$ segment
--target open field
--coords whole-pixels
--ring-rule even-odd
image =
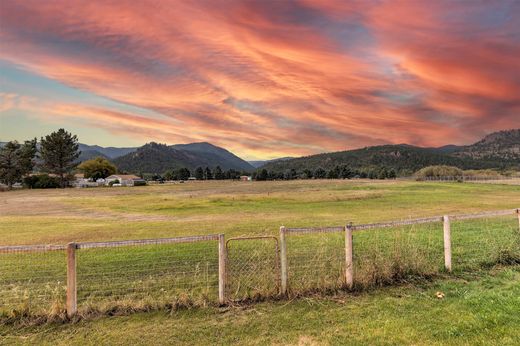
[[[129,188],[74,189],[60,190],[25,190],[0,194],[0,237],[2,245],[52,243],[66,243],[72,241],[91,241],[133,239],[221,233],[231,236],[261,234],[277,234],[280,226],[297,227],[324,225],[343,225],[348,222],[363,223],[429,216],[515,208],[520,204],[520,186],[448,183],[426,183],[403,181],[370,181],[311,180],[305,181],[255,182],[210,182]]]
[[[514,297],[519,283],[519,271],[515,256],[520,254],[518,218],[508,217],[452,222],[452,240],[455,272],[449,276],[443,270],[442,225],[438,223],[359,232],[354,235],[354,253],[355,287],[358,294],[353,296],[334,290],[343,286],[341,279],[344,268],[344,237],[342,233],[289,236],[288,240],[291,296],[332,289],[335,298],[304,298],[288,303],[264,303],[244,309],[232,308],[224,313],[216,307],[146,314],[129,317],[103,318],[62,327],[53,324],[40,327],[4,326],[0,331],[12,341],[31,341],[31,333],[44,333],[51,344],[68,332],[83,335],[89,331],[96,337],[108,336],[116,343],[120,323],[127,328],[145,328],[154,339],[163,325],[172,327],[154,342],[163,343],[185,331],[171,325],[187,323],[184,343],[202,343],[220,336],[229,343],[340,343],[356,328],[368,328],[354,339],[361,343],[379,341],[388,334],[393,343],[430,343],[437,340],[485,343],[485,333],[465,333],[467,324],[495,332],[506,345],[515,332],[501,318],[519,307],[518,300],[507,301],[506,297]],[[83,190],[17,191],[1,194],[0,227],[1,245],[132,239],[225,233],[227,238],[243,235],[277,234],[280,224],[290,227],[343,225],[348,222],[362,223],[513,208],[520,206],[520,186],[448,183],[426,183],[395,181],[294,181],[290,182],[210,182],[134,188],[108,188]],[[115,250],[91,249],[79,250],[78,277],[81,287],[78,298],[87,308],[108,299],[106,306],[97,310],[118,312],[110,307],[115,295],[118,304],[127,306],[127,311],[160,308],[172,309],[172,301],[203,306],[216,300],[216,246],[206,243],[200,245],[186,244],[181,247],[158,246]],[[230,248],[229,258],[247,258],[249,262],[236,262],[237,281],[229,281],[229,298],[240,299],[276,295],[277,283],[269,257],[271,246],[267,240],[265,246],[257,242]],[[30,276],[37,262],[41,277],[63,282],[65,270],[62,252],[28,259],[15,256],[3,262],[8,271],[0,276]],[[461,324],[453,333],[447,332],[424,311],[435,306],[438,315],[449,300],[448,313],[463,312],[456,322]],[[481,310],[467,310],[464,289],[476,299],[481,294],[506,303],[502,304],[481,303]],[[439,328],[424,340],[420,339],[420,331],[427,328],[413,310],[414,304],[421,306],[424,318]],[[394,303],[404,307],[399,322],[386,322],[384,327],[373,324],[381,315],[395,318]],[[47,296],[62,299],[64,292],[60,285],[48,288]],[[434,299],[431,291],[440,288],[449,292],[445,300]],[[404,336],[390,333],[392,328],[404,328],[396,323],[410,324]],[[215,326],[216,330],[196,335],[205,324]],[[285,322],[273,328],[271,319],[281,318]],[[357,317],[354,324],[345,323],[352,316],[342,315],[342,311]],[[372,289],[390,284],[402,285],[397,288]],[[201,256],[209,256],[204,267],[199,266]],[[302,314],[308,316],[309,321],[294,322]],[[475,319],[474,313],[488,313],[484,319]],[[188,292],[179,300],[179,287]],[[489,319],[503,321],[498,325],[491,325]],[[337,330],[338,338],[331,337],[332,330]],[[322,319],[328,320],[331,325],[326,328]],[[476,282],[488,285],[483,290]],[[256,338],[265,334],[265,342]],[[284,324],[288,332],[279,330]],[[219,330],[227,326],[233,331]]]

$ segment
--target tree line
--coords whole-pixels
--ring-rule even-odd
[[[385,167],[377,168],[369,168],[360,170],[351,168],[346,165],[337,165],[328,171],[320,167],[313,170],[307,169],[300,170],[292,169],[288,169],[282,172],[263,169],[253,173],[252,179],[257,181],[276,180],[312,179],[348,179],[357,178],[380,179],[395,179],[397,175],[396,171],[391,168],[389,169]]]
[[[222,170],[220,166],[216,166],[213,170],[209,167],[198,167],[192,171],[185,167],[167,171],[162,174],[154,174],[149,177],[153,181],[176,180],[186,180],[193,176],[197,180],[235,180],[240,179],[240,176],[247,175],[247,172],[241,172],[234,169]],[[141,174],[144,179],[145,175]]]
[[[47,175],[45,184],[55,184],[61,187],[66,187],[73,170],[77,164],[77,160],[80,154],[77,136],[71,134],[63,129],[59,130],[41,138],[39,144],[36,138],[19,143],[16,141],[7,142],[0,150],[0,182],[8,186],[9,190],[16,183],[21,181],[25,177],[29,183],[34,183],[35,178],[27,176],[36,169],[41,172],[56,175],[51,179]]]

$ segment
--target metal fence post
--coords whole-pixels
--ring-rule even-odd
[[[451,229],[449,217],[450,216],[446,215],[443,218],[444,243],[444,251],[445,267],[450,273],[452,269],[452,263],[451,242]]]
[[[353,235],[352,224],[348,224],[345,228],[345,261],[346,259],[345,266],[345,278],[347,287],[350,289],[353,287]]]
[[[67,246],[67,291],[66,304],[67,314],[69,318],[76,314],[77,310],[77,293],[76,270],[76,243],[69,243]]]
[[[218,263],[219,267],[218,288],[219,304],[224,304],[225,302],[226,275],[226,249],[225,238],[224,234],[219,234],[218,237],[219,241],[218,246]]]
[[[281,294],[286,296],[287,292],[287,284],[288,280],[287,269],[287,255],[286,242],[285,233],[286,229],[285,226],[281,226],[280,229],[280,263],[281,269],[280,273],[281,277]]]

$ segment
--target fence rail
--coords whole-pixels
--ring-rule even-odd
[[[44,309],[46,304],[65,304],[68,317],[78,313],[78,307],[106,300],[118,303],[138,299],[143,302],[170,301],[174,299],[200,299],[221,304],[262,295],[284,295],[318,289],[351,288],[357,283],[371,282],[380,283],[400,273],[414,272],[422,264],[432,270],[442,261],[442,267],[448,272],[465,265],[464,258],[474,253],[486,259],[483,248],[490,249],[500,239],[503,243],[498,253],[502,256],[512,253],[520,262],[520,208],[467,214],[459,214],[356,225],[349,222],[344,226],[293,228],[281,227],[278,237],[272,235],[228,238],[226,242],[224,234],[218,234],[167,238],[98,242],[79,242],[66,245],[30,245],[0,246],[0,311],[17,303],[38,302]],[[465,227],[468,233],[463,237],[458,223],[466,220],[487,219],[516,215],[519,222],[508,222],[490,226],[489,239],[482,243],[481,234],[472,225]],[[512,229],[517,240],[496,234],[503,228]],[[477,244],[474,249],[460,249],[464,241]],[[414,259],[414,264],[402,262],[407,256]],[[438,222],[443,224],[442,231],[436,226]],[[452,244],[456,253],[452,258]]]

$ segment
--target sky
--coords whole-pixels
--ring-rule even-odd
[[[39,137],[62,127],[77,135],[82,143],[110,146],[137,146],[152,141],[170,144],[206,141],[223,147],[246,159],[266,159],[351,149],[372,145],[405,143],[423,146],[472,143],[493,131],[519,127],[520,119],[520,1],[395,1],[291,0],[109,1],[0,0],[0,141]]]

